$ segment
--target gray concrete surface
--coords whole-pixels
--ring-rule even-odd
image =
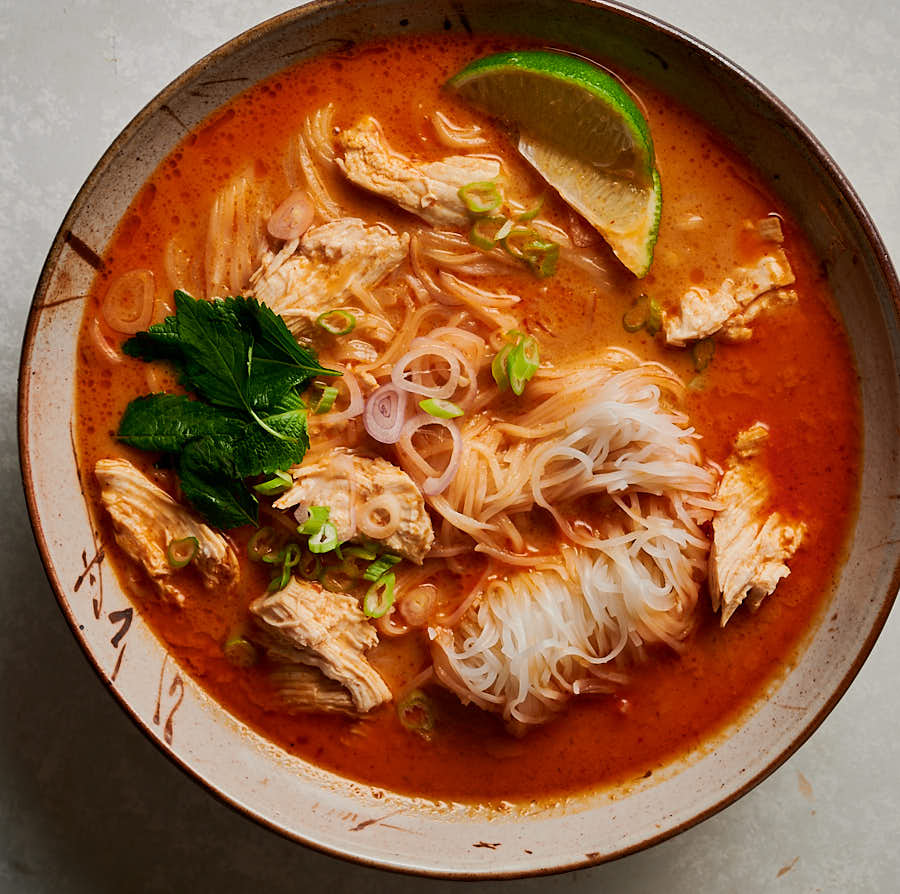
[[[0,0],[0,236],[4,283],[0,296],[0,501],[6,510],[0,533],[0,892],[236,892],[448,890],[452,883],[405,878],[341,863],[278,838],[220,805],[161,756],[101,689],[57,609],[33,545],[19,480],[15,426],[15,387],[19,348],[28,305],[48,246],[69,203],[97,158],[137,110],[186,66],[228,38],[288,6],[273,0],[30,0]],[[884,892],[900,890],[900,775],[897,765],[900,724],[896,682],[900,677],[900,616],[895,612],[858,680],[814,737],[785,766],[737,804],[680,837],[616,863],[555,878],[484,884],[485,889],[526,891],[805,892]],[[755,0],[638,0],[637,6],[687,30],[725,53],[768,85],[812,128],[855,184],[896,260],[900,260],[900,180],[896,161],[900,135],[900,30],[893,0]]]

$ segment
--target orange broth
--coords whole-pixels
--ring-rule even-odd
[[[619,345],[669,366],[687,381],[695,377],[690,351],[667,349],[644,333],[625,333],[620,318],[635,296],[644,291],[671,305],[691,284],[715,287],[735,264],[747,263],[758,249],[740,227],[776,211],[784,220],[786,250],[797,277],[798,304],[757,320],[751,342],[719,346],[699,390],[689,391],[688,413],[709,459],[723,463],[736,433],[759,418],[772,429],[766,458],[774,479],[773,507],[808,524],[806,543],[791,561],[791,574],[754,614],[742,608],[722,630],[703,592],[697,610],[701,620],[681,656],[661,650],[635,672],[633,682],[616,696],[580,697],[564,714],[519,741],[504,733],[500,720],[431,687],[437,707],[437,732],[430,743],[403,729],[390,705],[359,721],[334,716],[288,715],[281,710],[262,666],[236,670],[222,657],[221,642],[269,581],[260,567],[243,560],[241,584],[232,594],[208,593],[184,572],[191,598],[181,611],[160,601],[144,577],[117,549],[91,473],[84,476],[109,560],[154,630],[183,668],[231,712],[292,753],[353,779],[400,792],[466,801],[539,800],[642,777],[706,741],[741,714],[791,662],[804,635],[817,620],[837,572],[855,511],[859,469],[860,413],[852,355],[816,259],[782,203],[737,153],[671,98],[623,72],[643,103],[654,138],[665,195],[661,226],[652,273],[639,282],[621,269],[614,298],[599,295],[579,274],[565,268],[546,281],[515,273],[503,285],[524,297],[519,311],[541,331],[542,355],[549,360],[595,355],[607,345]],[[500,130],[440,90],[446,78],[476,56],[522,45],[519,40],[439,36],[372,44],[290,69],[245,92],[181,142],[140,191],[110,242],[84,318],[78,354],[77,445],[83,469],[103,457],[123,455],[173,493],[172,473],[153,469],[153,456],[118,445],[113,434],[129,399],[174,383],[173,377],[129,358],[111,366],[91,340],[89,329],[110,282],[131,268],[153,269],[160,301],[168,299],[163,251],[173,233],[200,253],[212,198],[236,171],[250,165],[276,196],[288,193],[280,158],[306,113],[333,101],[338,125],[347,126],[366,113],[378,116],[391,143],[401,152],[430,160],[450,153],[437,142],[426,114],[439,107],[452,117],[481,122],[513,176],[530,180],[535,195],[544,189]],[[377,646],[369,656],[394,690],[430,663],[424,634]],[[341,199],[354,212],[403,228],[405,213],[348,187]],[[550,196],[544,210],[551,221],[566,224],[569,211]],[[703,218],[695,230],[682,227],[691,214]],[[249,533],[233,534],[242,554]],[[124,338],[102,330],[115,348]]]

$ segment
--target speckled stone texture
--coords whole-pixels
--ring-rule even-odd
[[[0,630],[4,631],[0,662],[0,892],[179,892],[410,891],[450,889],[452,883],[406,878],[338,862],[276,837],[218,803],[153,749],[100,686],[67,629],[47,583],[29,530],[18,472],[15,409],[18,354],[28,305],[50,242],[71,200],[98,157],[140,107],[188,65],[238,32],[288,7],[268,0],[117,0],[1,0],[0,5],[0,232],[6,285],[0,296],[0,501],[9,513],[0,528]],[[900,619],[895,612],[854,685],[813,738],[781,769],[737,804],[676,839],[610,865],[555,878],[482,884],[484,888],[525,891],[806,892],[887,892],[899,889],[900,774],[896,761],[900,727],[896,680],[900,679]],[[684,29],[719,50],[767,85],[799,115],[831,152],[867,205],[895,261],[900,258],[900,180],[896,159],[900,136],[900,30],[893,0],[758,0],[754,4],[720,0],[645,0],[634,5]]]

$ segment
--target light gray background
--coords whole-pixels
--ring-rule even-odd
[[[69,203],[101,153],[142,105],[188,65],[232,36],[289,6],[273,0],[13,0],[0,0],[0,243],[3,265],[0,299],[0,505],[7,507],[0,535],[0,892],[197,892],[380,891],[448,890],[454,883],[406,878],[342,863],[276,837],[221,805],[161,756],[105,694],[68,630],[44,577],[30,531],[19,479],[15,426],[15,388],[20,343],[29,302],[46,252]],[[853,687],[809,743],[768,780],[734,806],[674,840],[612,864],[555,878],[481,884],[484,889],[525,891],[804,892],[900,891],[900,773],[897,765],[900,716],[896,695],[900,678],[900,616],[896,611]],[[769,86],[810,126],[854,183],[896,261],[900,258],[900,179],[897,160],[900,143],[900,33],[894,0],[638,0],[635,5],[688,31],[723,52]]]

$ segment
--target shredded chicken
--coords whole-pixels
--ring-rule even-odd
[[[356,716],[357,712],[353,700],[348,691],[338,682],[327,677],[319,668],[299,663],[286,663],[278,666],[269,676],[287,712],[310,712],[337,713]]]
[[[384,225],[367,226],[361,219],[342,218],[323,225],[310,228],[299,241],[288,243],[278,255],[268,251],[250,280],[251,288],[246,292],[282,315],[295,333],[308,327],[321,313],[339,306],[359,291],[369,289],[398,267],[408,255],[409,234],[397,234]]]
[[[714,612],[721,608],[721,627],[725,625],[738,607],[745,601],[754,612],[766,596],[772,593],[780,580],[791,573],[786,563],[801,545],[807,530],[804,522],[789,522],[778,512],[767,514],[765,509],[770,493],[769,477],[758,460],[746,459],[748,449],[758,451],[760,447],[761,424],[757,423],[738,437],[738,454],[730,458],[727,469],[719,484],[714,498],[723,506],[713,516],[713,542],[709,564],[709,589]]]
[[[729,320],[745,311],[754,300],[773,289],[791,284],[795,278],[784,251],[778,248],[770,255],[763,256],[753,267],[738,268],[713,292],[703,288],[691,288],[681,299],[678,314],[666,314],[664,321],[665,338],[669,345],[682,346],[689,341],[703,338],[718,332]],[[736,326],[746,328],[746,320]]]
[[[362,537],[382,542],[391,551],[420,564],[433,543],[434,533],[422,494],[406,473],[386,460],[342,453],[336,453],[317,461],[293,468],[294,485],[273,504],[277,509],[321,505],[330,508],[329,521],[334,524],[340,542]]]
[[[739,432],[734,441],[734,452],[741,458],[749,458],[759,454],[769,439],[769,427],[764,422],[756,421],[748,428]]]
[[[798,300],[797,292],[792,289],[774,289],[765,293],[753,301],[741,312],[734,315],[727,320],[718,334],[718,338],[724,342],[735,343],[749,340],[753,333],[748,324],[758,317],[761,313],[796,304]]]
[[[324,590],[320,585],[292,579],[284,589],[258,598],[251,603],[250,610],[265,634],[280,644],[282,657],[295,663],[316,667],[328,678],[337,682],[348,691],[357,712],[364,713],[391,699],[390,691],[382,678],[366,659],[365,653],[378,642],[377,633],[359,607],[358,601],[349,595]],[[333,701],[331,693],[326,693],[326,700]]]
[[[239,579],[239,563],[234,549],[226,538],[199,520],[191,511],[179,504],[130,463],[123,460],[104,459],[96,462],[95,473],[101,488],[101,499],[113,521],[116,542],[129,556],[143,567],[162,596],[179,605],[185,604],[185,595],[171,578],[178,571],[169,562],[167,553],[170,542],[191,537],[196,538],[198,547],[191,565],[199,571],[207,588],[227,589]]]
[[[458,228],[466,226],[469,220],[466,208],[458,194],[460,188],[474,182],[494,180],[500,175],[500,165],[496,160],[473,156],[451,156],[437,162],[424,163],[416,162],[393,150],[387,142],[378,121],[369,115],[337,137],[339,145],[343,150],[343,158],[336,159],[338,165],[350,181],[393,202],[437,227]]]

